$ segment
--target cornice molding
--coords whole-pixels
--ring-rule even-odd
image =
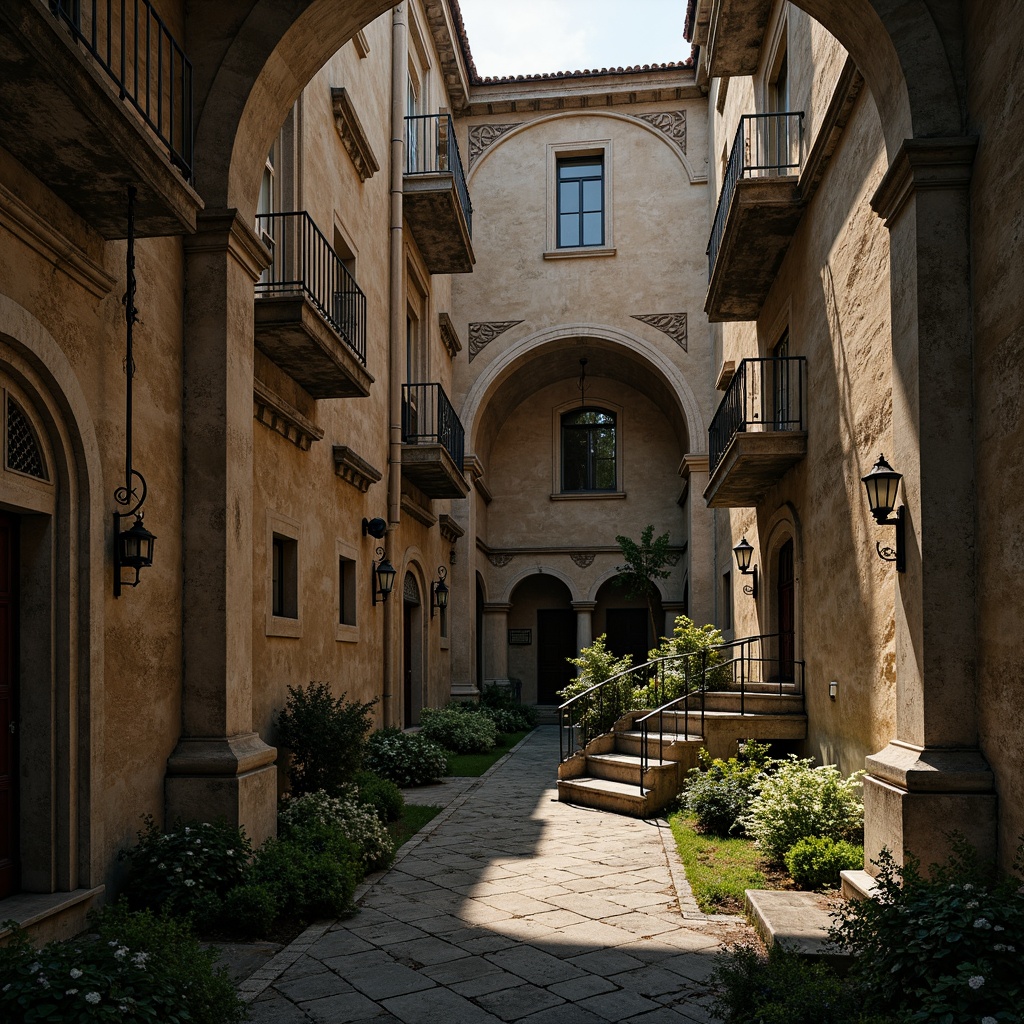
[[[324,435],[324,430],[306,417],[293,406],[259,380],[254,380],[253,389],[253,414],[255,419],[280,435],[303,451],[308,451],[313,442],[320,440]]]
[[[380,166],[366,135],[346,87],[332,87],[331,92],[331,100],[336,129],[362,181],[369,179],[378,171]]]
[[[401,497],[401,510],[423,525],[429,528],[434,526],[437,522],[437,517],[432,514],[428,509],[418,503],[408,493],[403,493]]]
[[[382,473],[347,446],[343,445],[333,445],[333,457],[335,465],[335,474],[363,493],[367,491],[370,485],[382,479]]]
[[[441,339],[449,355],[453,360],[462,350],[462,344],[459,338],[457,330],[448,312],[442,312],[437,315]]]

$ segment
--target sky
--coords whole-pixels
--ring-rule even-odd
[[[682,34],[687,0],[505,0],[458,0],[478,74],[489,77],[683,61],[691,51]]]

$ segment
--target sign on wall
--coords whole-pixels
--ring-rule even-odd
[[[532,645],[532,630],[528,628],[524,629],[508,629],[508,645]]]

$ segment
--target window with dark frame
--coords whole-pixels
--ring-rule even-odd
[[[566,413],[561,416],[561,488],[563,492],[610,492],[616,490],[616,414],[597,408],[583,408]]]
[[[573,248],[604,245],[604,159],[602,155],[559,159],[557,163],[557,248]]]
[[[297,540],[274,533],[272,543],[272,615],[284,618],[298,618],[297,595]]]
[[[341,556],[339,560],[338,581],[339,585],[338,622],[342,625],[356,625],[356,604],[355,561]]]
[[[722,619],[721,628],[724,630],[730,630],[733,626],[733,597],[731,577],[731,571],[725,571],[722,577]]]

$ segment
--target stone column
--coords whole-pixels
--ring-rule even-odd
[[[596,606],[596,602],[590,601],[572,601],[572,607],[577,613],[577,639],[576,643],[577,657],[582,649],[591,645],[593,641],[593,612]]]
[[[707,454],[688,454],[684,456],[681,472],[689,487],[688,559],[689,569],[688,615],[699,626],[715,621],[714,545],[713,510],[709,508],[702,497],[709,480],[709,460]]]
[[[266,252],[249,225],[233,209],[200,213],[197,234],[185,238],[186,282],[184,381],[183,648],[182,734],[168,761],[165,787],[167,820],[182,817],[222,818],[243,826],[255,845],[276,831],[276,752],[252,728],[253,529],[252,482],[254,284],[266,263]]]
[[[484,683],[491,680],[508,678],[508,613],[512,607],[510,603],[488,603],[484,605],[483,627],[484,633],[483,659]]]
[[[893,380],[893,451],[889,462],[903,475],[902,498],[906,505],[906,573],[895,574],[896,735],[885,749],[867,758],[865,786],[865,856],[868,863],[885,845],[901,861],[905,849],[930,862],[941,858],[948,845],[943,833],[955,826],[986,856],[995,853],[996,799],[991,771],[979,750],[976,713],[975,528],[972,343],[969,241],[969,181],[976,139],[908,139],[893,161],[871,202],[890,230]],[[879,453],[859,452],[865,473]]]

